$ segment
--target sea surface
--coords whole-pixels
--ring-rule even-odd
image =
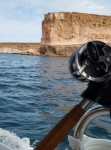
[[[26,55],[12,54],[0,54],[0,141],[8,146],[14,150],[32,150],[43,138],[58,121],[74,106],[82,100],[80,96],[83,90],[86,88],[87,84],[82,83],[73,78],[70,74],[68,70],[68,63],[69,57],[47,57]],[[97,118],[93,121],[89,125],[85,133],[91,136],[106,138],[111,139],[111,118],[108,116],[102,116],[97,119]],[[58,146],[55,150],[70,150],[66,136],[62,142]],[[74,130],[71,130],[70,135],[73,135]]]

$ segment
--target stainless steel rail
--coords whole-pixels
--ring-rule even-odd
[[[79,138],[77,139],[82,139],[83,137],[84,131],[89,122],[93,119],[101,115],[110,114],[110,109],[109,108],[101,107],[97,106],[99,107],[95,107],[88,110],[81,118],[77,124],[75,128],[74,137]]]

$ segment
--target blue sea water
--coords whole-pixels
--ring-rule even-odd
[[[68,70],[68,59],[70,58],[64,57],[50,57],[34,56],[14,54],[0,54],[0,142],[4,143],[10,147],[14,150],[32,150],[38,142],[42,140],[43,138],[58,121],[74,106],[81,101],[80,93],[86,88],[86,84],[81,83],[74,79],[70,74]],[[110,127],[110,117],[104,121],[104,119],[101,119],[101,125],[103,122],[103,126],[97,126],[97,121],[93,121],[86,132],[87,133],[88,131],[90,135],[94,136],[98,129],[105,129],[99,132],[97,136],[103,135],[103,138],[107,138],[111,139],[111,133],[106,123],[109,123]],[[67,136],[58,146],[56,150],[70,150],[70,147],[68,145]],[[69,134],[73,134],[72,130]]]

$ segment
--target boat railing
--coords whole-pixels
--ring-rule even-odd
[[[74,134],[74,138],[75,137],[80,139],[83,138],[83,135],[86,128],[90,121],[97,117],[101,115],[110,114],[110,109],[105,107],[98,106],[93,108],[92,108],[87,111],[82,117],[77,124],[75,128]]]
[[[107,139],[102,139],[101,137],[99,138],[93,138],[88,136],[84,134],[86,127],[87,129],[87,126],[90,122],[91,121],[95,118],[102,115],[110,115],[110,108],[103,107],[99,106],[92,108],[87,111],[86,112],[81,118],[77,124],[74,131],[74,135],[72,136],[69,135],[68,138],[69,144],[72,149],[73,150],[99,150],[103,149],[107,150],[111,150],[111,141]]]

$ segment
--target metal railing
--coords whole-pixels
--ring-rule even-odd
[[[95,107],[88,110],[81,118],[77,124],[75,128],[74,135],[75,138],[82,139],[83,137],[83,136],[85,129],[90,121],[95,118],[101,115],[111,114],[110,113],[110,109],[108,108],[97,106],[99,107]]]

